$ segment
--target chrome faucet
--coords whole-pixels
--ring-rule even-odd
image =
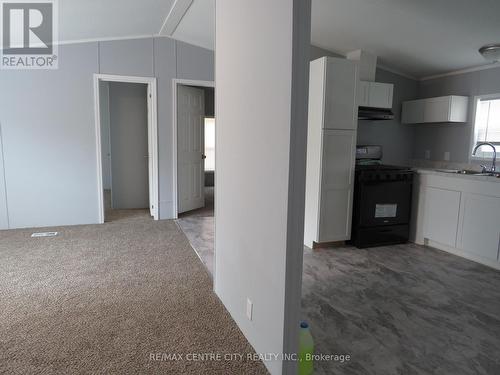
[[[493,150],[493,157],[491,169],[491,172],[494,173],[496,172],[496,158],[497,154],[496,152],[496,148],[492,143],[486,142],[481,142],[474,148],[473,155],[475,156],[478,149],[483,146],[490,146]],[[485,172],[485,168],[486,169],[483,165],[483,172]]]

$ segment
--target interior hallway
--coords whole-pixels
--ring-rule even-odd
[[[159,373],[192,374],[222,373],[245,374],[267,374],[261,362],[233,361],[151,361],[151,353],[253,353],[252,349],[212,290],[212,279],[189,245],[188,241],[173,221],[155,221],[141,217],[130,217],[124,220],[98,225],[46,228],[59,232],[59,236],[51,238],[31,238],[32,229],[0,231],[0,328],[0,373],[34,374],[39,373]]]
[[[115,222],[127,220],[140,218],[146,220],[153,220],[148,209],[111,209],[111,190],[106,189],[104,192],[105,214],[105,222]]]
[[[211,275],[214,273],[214,254],[215,238],[214,234],[215,230],[214,209],[214,186],[205,186],[205,207],[179,215],[177,222],[180,227],[188,239],[191,245]]]

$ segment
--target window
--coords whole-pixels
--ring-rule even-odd
[[[204,127],[205,135],[205,153],[206,157],[205,162],[205,171],[215,171],[215,119],[207,117],[205,120],[205,129]]]
[[[482,142],[488,142],[494,144],[498,153],[500,150],[500,94],[493,97],[492,96],[478,97],[476,104],[476,115],[474,127],[474,136],[473,149],[478,144]],[[493,153],[491,147],[482,147],[477,152],[476,157],[487,157],[491,158]]]

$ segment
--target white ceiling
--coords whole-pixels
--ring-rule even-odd
[[[215,0],[194,0],[192,4],[171,37],[180,40],[209,49],[214,49],[215,41]]]
[[[59,0],[59,39],[63,42],[93,39],[117,38],[133,36],[152,35],[158,34],[174,0]]]
[[[312,0],[312,44],[343,54],[352,50],[365,49],[379,56],[379,63],[418,78],[487,64],[477,51],[483,44],[500,42],[500,0]],[[175,0],[63,0],[59,2],[60,16],[60,40],[65,41],[126,37],[158,34]],[[215,0],[194,0],[171,37],[210,49],[214,49]]]
[[[382,64],[419,78],[432,75],[487,64],[477,51],[483,44],[500,42],[500,1],[496,0],[312,0],[312,44],[342,53],[361,48],[377,54]]]

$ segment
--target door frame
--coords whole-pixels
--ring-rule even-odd
[[[215,82],[213,81],[196,80],[180,79],[172,79],[173,101],[173,105],[172,109],[173,115],[173,142],[174,140],[173,149],[173,196],[174,200],[173,204],[174,212],[174,219],[178,219],[178,168],[177,164],[178,160],[178,151],[177,147],[178,137],[177,106],[177,97],[178,89],[177,91],[179,85],[191,86],[206,87],[210,87],[215,88]]]
[[[101,82],[113,82],[146,84],[151,95],[148,99],[148,152],[151,158],[152,166],[152,170],[148,171],[149,177],[149,181],[152,185],[151,193],[154,195],[148,200],[154,204],[154,207],[149,209],[152,211],[154,220],[159,220],[159,199],[158,142],[157,94],[157,79],[153,77],[127,76],[103,74],[94,74],[94,102],[96,141],[97,173],[98,204],[99,210],[99,223],[103,224],[105,219],[104,212],[104,197],[102,169],[101,135],[100,106],[100,93],[99,86]]]

